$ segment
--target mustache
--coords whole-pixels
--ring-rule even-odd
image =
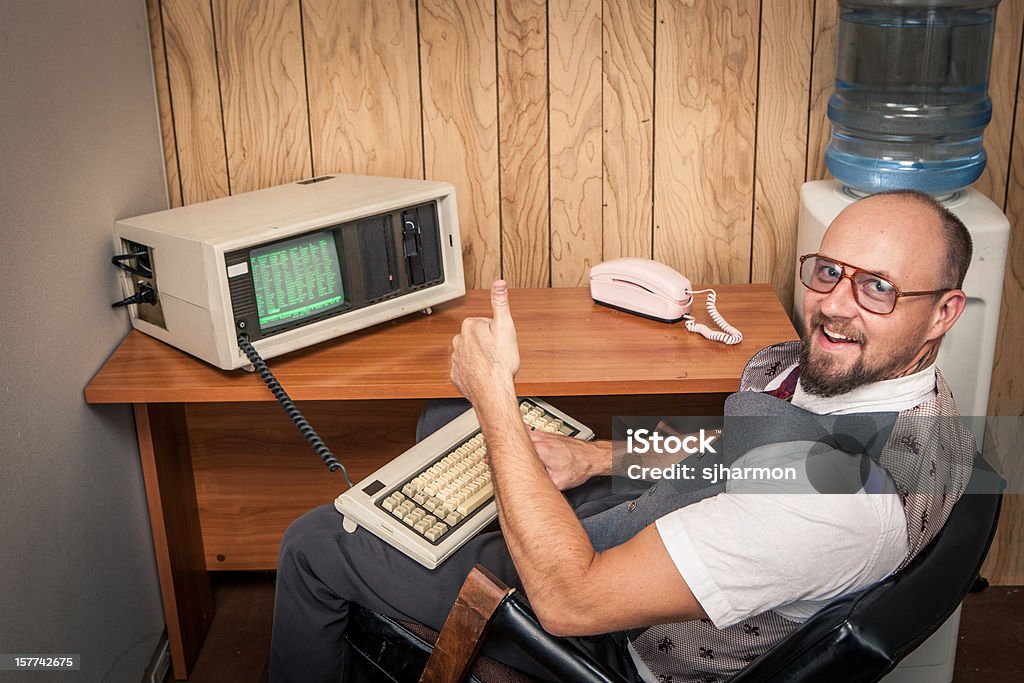
[[[810,330],[819,326],[825,327],[826,326],[835,332],[857,342],[862,343],[866,340],[866,336],[861,331],[846,323],[832,319],[824,315],[819,311],[812,316],[810,322]]]

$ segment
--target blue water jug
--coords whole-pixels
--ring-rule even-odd
[[[997,0],[966,1],[934,0],[839,0],[840,16],[837,45],[835,90],[829,101],[828,115],[833,126],[825,163],[834,177],[850,188],[866,193],[895,189],[915,189],[937,195],[947,194],[972,184],[984,170],[983,132],[991,118],[991,103],[987,91]]]

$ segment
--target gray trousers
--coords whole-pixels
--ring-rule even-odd
[[[272,682],[336,683],[343,675],[346,658],[345,632],[350,602],[388,616],[440,630],[470,569],[479,563],[508,585],[523,590],[497,522],[476,536],[433,571],[425,568],[362,528],[351,534],[342,529],[342,515],[331,505],[323,505],[302,516],[289,527],[283,539],[279,555],[270,667]],[[566,497],[599,551],[623,542],[656,517],[639,518],[647,500],[660,497],[646,493],[636,500],[646,485],[602,476],[566,493]],[[530,658],[508,643],[487,641],[482,653],[540,678],[550,678]],[[465,404],[429,409],[421,420],[418,439],[458,413],[465,409]],[[677,507],[708,495],[704,491],[680,498],[676,492]],[[622,522],[626,515],[637,522],[626,532]]]

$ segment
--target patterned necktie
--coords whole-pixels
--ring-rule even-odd
[[[778,387],[770,391],[764,393],[786,401],[790,400],[794,394],[798,381],[800,369],[798,364],[783,381]]]

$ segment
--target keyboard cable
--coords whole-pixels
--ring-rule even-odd
[[[250,342],[247,335],[242,334],[237,337],[237,343],[263,381],[313,449],[332,473],[340,469],[350,488],[354,486],[344,465],[336,459],[333,453],[325,444],[275,377],[265,362]]]

